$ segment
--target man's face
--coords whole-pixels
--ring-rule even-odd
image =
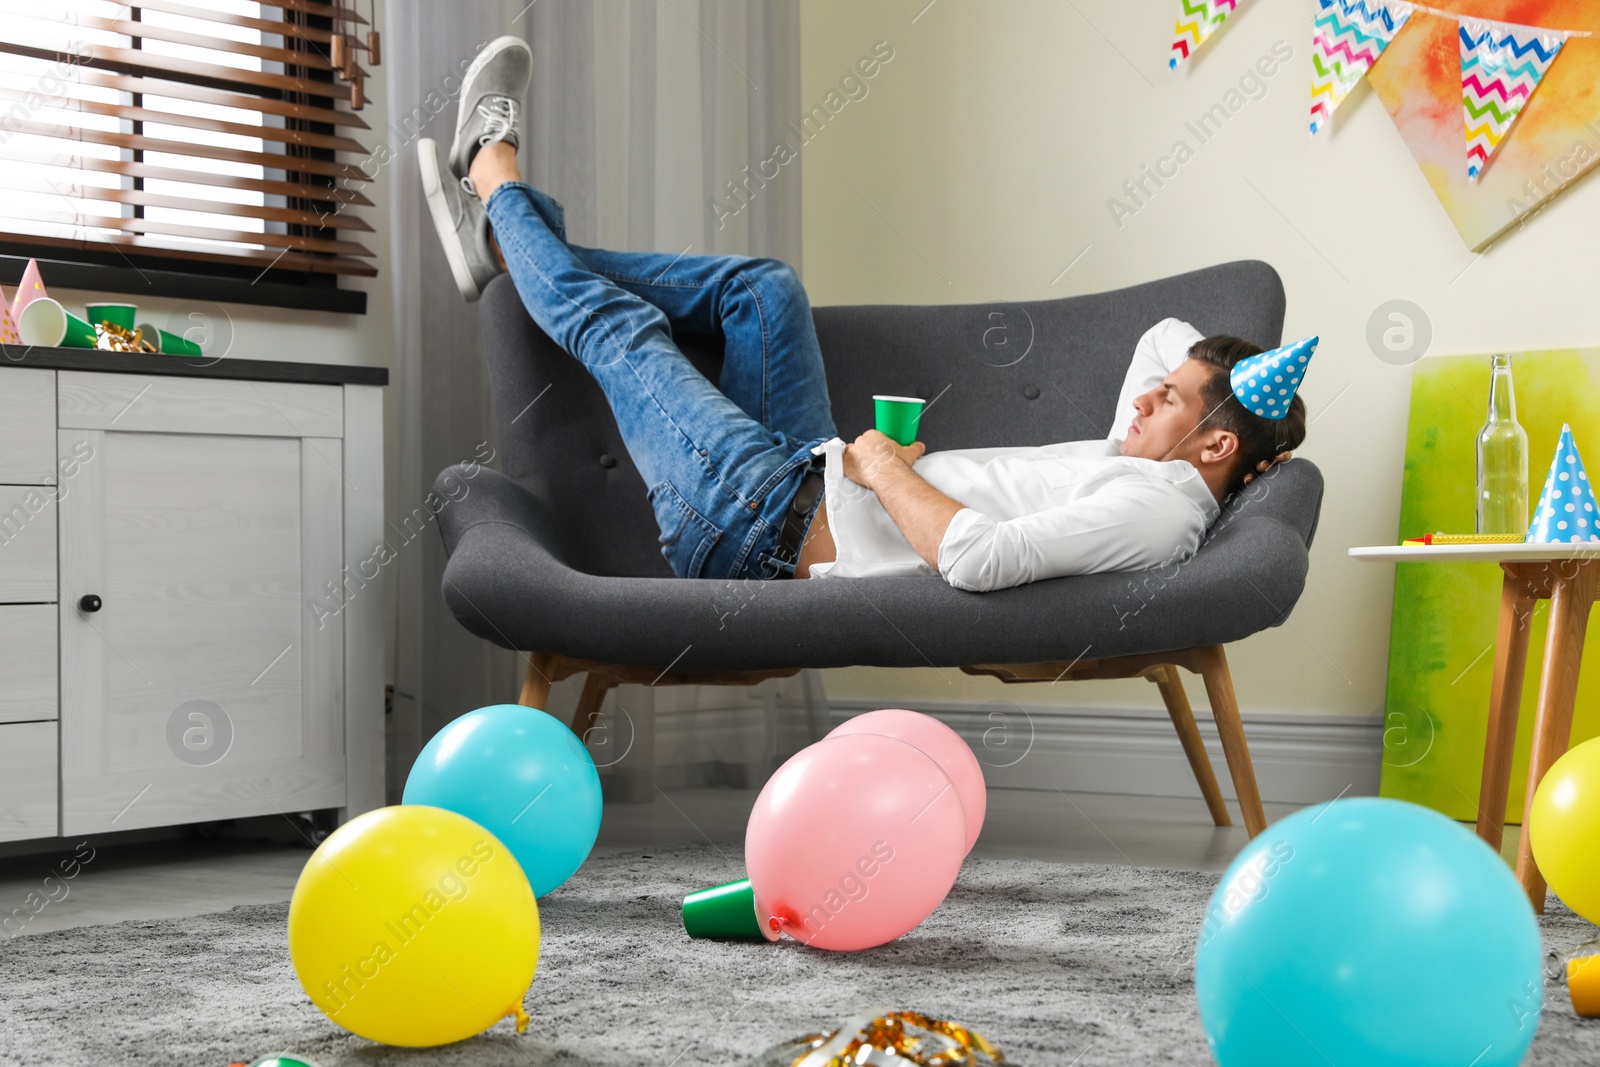
[[[1200,392],[1217,368],[1192,358],[1186,360],[1153,389],[1136,397],[1133,402],[1134,411],[1125,415],[1128,419],[1120,455],[1155,460],[1188,459],[1199,455],[1210,434],[1195,433],[1195,428],[1206,413]]]

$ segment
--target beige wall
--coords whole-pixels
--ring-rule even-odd
[[[1349,561],[1348,546],[1391,542],[1397,526],[1410,370],[1377,360],[1365,341],[1368,318],[1379,305],[1398,297],[1420,304],[1432,321],[1434,355],[1596,344],[1590,235],[1600,231],[1600,187],[1581,185],[1481,258],[1468,253],[1377,99],[1364,84],[1343,104],[1330,135],[1308,137],[1310,7],[1303,4],[1252,4],[1206,45],[1189,69],[1170,74],[1165,65],[1175,3],[1041,0],[896,0],[879,4],[805,0],[802,18],[803,102],[817,105],[876,40],[889,41],[895,56],[804,150],[804,277],[814,304],[1026,300],[1105,290],[1237,258],[1263,258],[1281,271],[1289,295],[1285,338],[1323,338],[1302,390],[1314,422],[1302,453],[1320,466],[1328,484],[1307,587],[1289,624],[1249,639],[1230,653],[1245,710],[1370,714],[1383,706],[1393,567]],[[858,668],[826,672],[828,693],[914,705],[919,699],[1160,706],[1153,687],[1128,682],[1009,687],[949,670],[892,671]],[[1203,145],[1186,128],[1279,43],[1292,57]],[[1116,222],[1106,202],[1182,139],[1195,151],[1137,212]]]

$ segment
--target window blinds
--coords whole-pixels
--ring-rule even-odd
[[[358,113],[365,101],[363,54],[373,63],[377,40],[353,6],[302,0],[149,0],[145,2],[0,0],[0,243],[43,248],[115,247],[130,255],[324,273],[374,275],[373,252],[361,238],[373,228],[361,213],[373,203],[363,190],[376,174],[358,137],[370,127]]]

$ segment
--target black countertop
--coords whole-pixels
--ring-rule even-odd
[[[326,384],[388,385],[389,374],[386,368],[365,366],[204,357],[189,357],[166,354],[105,351],[94,349],[6,345],[0,344],[0,367],[9,366],[92,371]]]

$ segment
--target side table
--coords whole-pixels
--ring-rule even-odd
[[[1526,823],[1536,789],[1551,765],[1567,750],[1590,607],[1600,595],[1600,544],[1533,544],[1527,543],[1356,547],[1349,550],[1350,557],[1379,562],[1497,562],[1504,572],[1477,823],[1477,834],[1497,852],[1501,844],[1518,715],[1526,667],[1529,623],[1536,600],[1550,599],[1548,631],[1538,697],[1516,871],[1536,913],[1543,913],[1547,886],[1532,854]]]

